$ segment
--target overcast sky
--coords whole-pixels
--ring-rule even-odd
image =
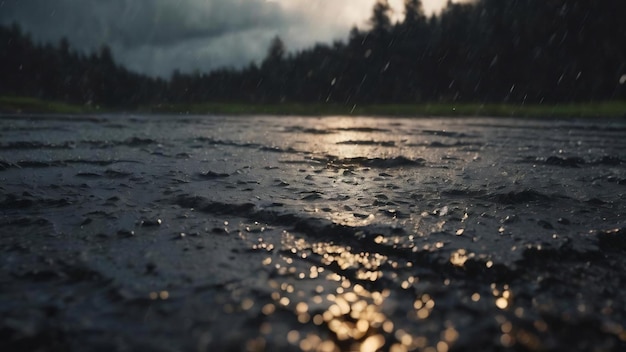
[[[37,41],[52,41],[56,43],[63,37],[67,37],[73,48],[81,50],[93,50],[106,43],[112,48],[115,59],[132,70],[153,75],[168,77],[175,68],[185,73],[197,70],[204,72],[223,66],[240,67],[253,61],[260,62],[266,53],[269,42],[276,34],[281,37],[290,51],[309,47],[317,42],[330,42],[336,39],[345,40],[351,27],[355,25],[365,29],[375,0],[0,0],[0,24],[17,23]],[[423,0],[425,11],[431,13],[440,9],[448,0]],[[401,18],[403,0],[388,0],[396,12],[396,19]]]

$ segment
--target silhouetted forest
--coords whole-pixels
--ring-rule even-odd
[[[404,103],[442,101],[536,103],[626,99],[626,0],[480,0],[471,5],[449,4],[440,16],[428,17],[424,15],[420,0],[405,0],[405,19],[397,24],[391,21],[389,4],[380,0],[373,9],[368,30],[352,29],[347,40],[326,45],[320,44],[298,53],[289,53],[278,36],[272,41],[265,59],[258,65],[253,63],[242,69],[220,69],[208,73],[184,74],[175,71],[169,80],[154,78],[131,72],[115,62],[108,46],[88,55],[73,51],[65,38],[57,44],[37,44],[17,26],[0,27],[0,95],[29,96],[82,104],[95,104],[114,107],[130,107],[142,104],[178,103],[195,103],[212,101],[268,103],[279,102],[384,103]]]

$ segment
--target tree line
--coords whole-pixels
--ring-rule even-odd
[[[183,74],[177,71],[168,79],[155,78],[131,72],[115,62],[107,46],[88,55],[72,51],[66,38],[55,44],[37,44],[16,25],[0,28],[0,95],[30,96],[82,104],[94,104],[115,107],[131,107],[143,104],[222,102],[258,103],[303,102],[346,104],[377,103],[407,103],[443,101],[531,103],[592,101],[626,99],[626,21],[622,18],[626,12],[626,1],[558,0],[478,0],[471,4],[450,3],[439,16],[426,17],[420,0],[405,0],[404,19],[396,24],[391,19],[391,8],[385,0],[379,0],[374,6],[367,30],[352,28],[346,41],[318,45],[290,54],[279,36],[274,38],[263,61],[240,69],[225,68],[206,73]]]

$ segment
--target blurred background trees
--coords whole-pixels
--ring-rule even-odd
[[[76,103],[121,107],[163,103],[194,103],[210,101],[262,102],[327,102],[343,104],[368,103],[405,103],[444,101],[531,103],[588,101],[626,99],[626,5],[626,1],[546,0],[480,0],[472,4],[451,4],[439,16],[425,17],[420,0],[406,0],[404,20],[392,23],[388,1],[380,0],[373,7],[369,30],[353,28],[346,41],[317,46],[290,54],[278,35],[270,43],[266,57],[259,66],[252,64],[242,69],[221,69],[206,73],[185,74],[175,71],[168,80],[136,74],[116,64],[110,49],[105,46],[90,55],[71,50],[67,39],[55,44],[37,44],[17,26],[0,27],[0,95],[30,96]]]

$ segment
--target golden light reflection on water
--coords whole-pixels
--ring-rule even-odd
[[[342,286],[347,286],[347,290],[341,294],[329,294],[324,297],[327,305],[325,310],[312,311],[306,303],[301,302],[296,305],[295,313],[299,316],[308,316],[313,315],[313,324],[326,326],[332,334],[332,338],[324,341],[317,335],[309,334],[297,343],[303,351],[318,351],[322,350],[337,351],[347,346],[350,350],[361,351],[377,351],[386,344],[385,334],[391,333],[393,329],[393,323],[384,314],[381,307],[384,301],[389,296],[389,291],[379,292],[370,292],[359,284],[351,285],[345,278],[342,282]]]
[[[270,275],[271,303],[243,300],[231,308],[229,312],[259,311],[269,322],[274,317],[284,318],[285,313],[292,314],[294,319],[283,337],[292,347],[305,351],[422,351],[445,352],[453,349],[459,339],[459,332],[455,327],[455,322],[442,317],[442,312],[450,312],[449,297],[441,302],[436,299],[442,291],[431,290],[432,280],[427,277],[420,279],[418,262],[394,260],[375,246],[402,247],[414,252],[449,252],[449,241],[428,241],[418,244],[422,238],[416,235],[402,236],[368,234],[355,230],[355,239],[366,241],[371,251],[364,251],[359,243],[352,246],[325,240],[312,241],[306,237],[297,236],[287,231],[251,232],[246,229],[242,235],[254,250],[265,255],[259,259]],[[497,342],[506,348],[522,345],[534,350],[542,347],[537,334],[549,328],[541,320],[537,321],[534,331],[516,325],[515,319],[528,319],[528,311],[515,304],[512,286],[501,283],[493,284],[464,293],[464,301],[496,317],[499,331]],[[450,251],[449,264],[463,269],[471,263],[483,262],[487,270],[497,265],[486,256],[461,248]],[[266,338],[278,332],[271,323],[265,322],[259,326],[259,332],[266,331]],[[442,288],[455,285],[453,278],[444,278]],[[616,336],[626,336],[624,330],[613,329]],[[259,341],[254,340],[255,346],[262,346]],[[407,297],[414,298],[407,303]]]
[[[322,136],[323,140],[320,140],[320,149],[327,153],[343,158],[347,158],[360,157],[364,155],[373,155],[377,148],[361,144],[348,142],[363,141],[366,135],[368,140],[375,141],[371,140],[372,132],[376,130],[376,126],[366,127],[355,123],[354,119],[346,118],[337,118],[333,120],[333,126],[327,126],[335,132]],[[388,134],[381,134],[380,138],[389,138]]]
[[[334,223],[346,226],[356,227],[361,226],[365,226],[370,224],[376,220],[376,216],[373,214],[368,214],[362,217],[355,216],[353,211],[343,211],[341,212],[334,212],[329,214],[329,218]]]
[[[411,332],[393,320],[398,318],[396,308],[391,309],[397,302],[397,298],[391,298],[392,288],[374,289],[370,285],[384,278],[388,280],[382,287],[395,284],[404,290],[411,292],[419,281],[417,276],[398,275],[399,263],[391,261],[387,256],[377,253],[355,251],[349,246],[322,241],[311,243],[284,230],[280,237],[279,253],[275,252],[262,260],[262,264],[271,269],[277,274],[269,283],[272,302],[261,307],[261,312],[269,317],[281,310],[291,312],[299,324],[323,328],[317,332],[295,328],[286,333],[287,342],[303,351],[414,351],[419,350],[439,352],[446,352],[453,346],[459,335],[451,322],[447,322],[437,339],[429,338]],[[401,311],[401,316],[411,322],[428,322],[436,308],[435,298],[426,292],[417,296],[407,311]],[[394,238],[380,235],[372,239],[375,244],[394,244]],[[294,259],[307,257],[308,266],[302,267],[302,260],[296,263]],[[402,268],[413,268],[412,262],[402,264]],[[256,245],[255,250],[266,251],[267,247]]]
[[[453,265],[461,267],[464,266],[465,262],[470,258],[466,250],[464,249],[459,249],[451,254],[450,261]]]
[[[502,289],[498,289],[496,284],[492,284],[491,287],[492,293],[495,298],[495,304],[497,308],[504,310],[512,306],[513,300],[513,294],[508,285],[504,285]]]

